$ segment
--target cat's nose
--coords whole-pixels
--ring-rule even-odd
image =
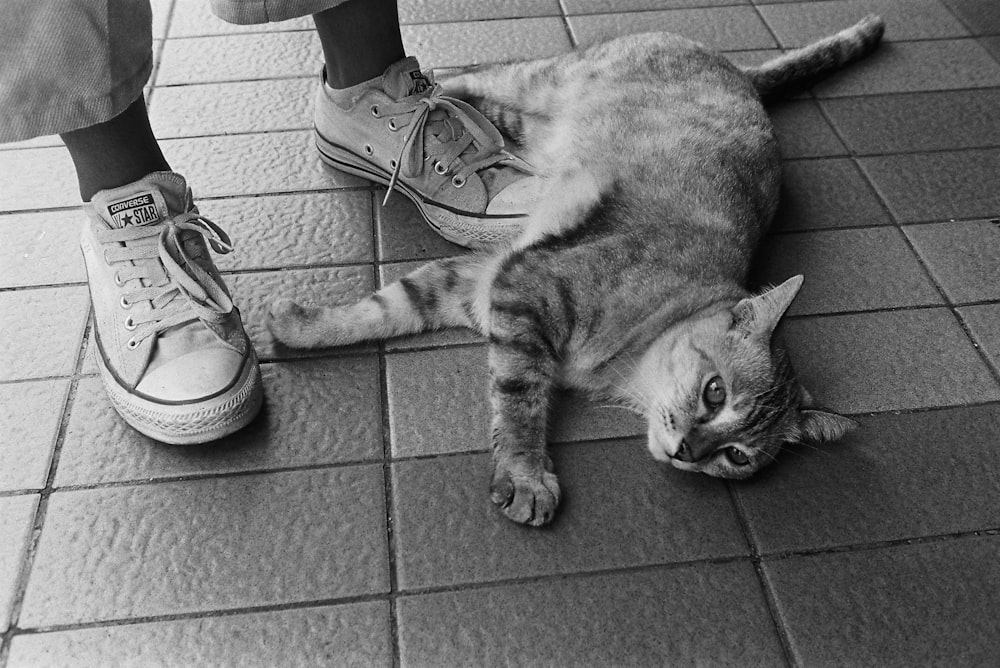
[[[686,439],[682,439],[678,451],[673,456],[674,458],[684,462],[690,462],[694,461],[692,457],[692,450],[689,443]]]

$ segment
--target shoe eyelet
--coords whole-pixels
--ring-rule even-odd
[[[118,275],[117,271],[114,275],[114,281],[116,285],[116,286],[121,287],[124,285],[119,273]]]
[[[134,339],[129,339],[126,344],[128,349],[130,350],[134,350],[139,347],[139,342]]]
[[[395,119],[390,119],[387,124],[388,128],[391,132],[396,132],[400,129],[399,128],[396,124]]]
[[[124,326],[126,330],[130,331],[134,331],[137,326],[134,322],[131,317],[130,317],[125,320]]]
[[[390,169],[395,169],[397,165],[397,160],[393,159],[389,161],[389,165]]]
[[[448,173],[448,168],[440,162],[436,161],[433,166],[434,171],[439,175],[444,175]]]
[[[466,179],[460,177],[457,175],[452,178],[451,182],[454,187],[458,188],[462,188],[466,183]]]
[[[374,151],[373,147],[369,144],[365,144],[364,149],[365,153],[369,156],[373,155]]]
[[[129,302],[123,294],[120,299],[120,304],[121,308],[126,309],[127,309],[131,308],[133,304],[130,301]]]
[[[378,105],[372,105],[370,109],[371,115],[376,118],[380,118],[380,111]]]

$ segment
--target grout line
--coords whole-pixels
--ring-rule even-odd
[[[791,631],[783,624],[781,615],[777,603],[777,596],[763,570],[762,560],[747,517],[740,499],[731,481],[725,481],[726,488],[739,525],[751,554],[751,561],[761,589],[761,593],[773,624],[787,665],[796,668],[800,665],[796,660],[791,639]]]
[[[380,422],[380,433],[382,440],[382,464],[389,585],[389,624],[392,665],[397,668],[401,665],[401,656],[399,644],[399,627],[397,606],[398,586],[397,551],[394,522],[395,513],[392,468],[393,461],[387,378],[385,341],[379,341],[377,353],[379,382]],[[373,191],[369,197],[372,245],[373,252],[379,253],[380,243],[380,227],[377,222],[376,196]],[[383,287],[381,273],[378,269],[378,262],[374,262],[374,286],[376,291]]]
[[[905,231],[906,225],[902,224],[888,205],[888,201],[879,186],[864,167],[857,154],[852,149],[850,158],[870,186],[906,245],[943,301],[943,307],[947,308],[965,335],[967,340],[996,383],[1000,384],[1000,370],[991,361],[972,333],[970,328],[957,310],[957,305],[952,301],[924,258]],[[816,104],[819,111],[838,139],[846,147],[850,146],[822,104]]]
[[[570,42],[572,48],[575,49],[580,46],[578,37],[576,35],[572,27],[570,20],[570,14],[566,5],[566,0],[559,0],[560,17],[564,26],[565,30]]]
[[[238,607],[216,610],[123,618],[22,629],[12,629],[11,636],[129,625],[153,622],[178,621],[302,609],[388,600],[393,597],[399,598],[456,592],[469,592],[515,585],[542,584],[597,577],[661,571],[672,571],[690,567],[722,565],[741,562],[753,561],[753,557],[746,554],[731,554],[662,563],[652,563],[633,566],[600,568],[570,572],[556,572],[484,581],[467,582],[456,584],[415,587],[404,592],[367,594],[274,604]],[[761,561],[780,560],[802,557],[872,551],[912,545],[920,545],[1000,534],[1000,528],[986,528],[976,530],[920,537],[903,538],[894,540],[774,553],[761,555]]]
[[[22,611],[32,569],[36,558],[51,495],[55,489],[54,481],[67,431],[71,413],[77,394],[79,379],[75,377],[70,383],[63,403],[60,424],[57,431],[44,487],[39,492],[39,500],[32,522],[32,536],[24,553],[21,557],[20,567],[17,575],[7,631],[0,635],[0,668],[6,667],[8,661],[12,637],[17,633],[17,624]],[[91,321],[88,314],[78,348],[74,376],[79,375],[84,364]]]
[[[360,466],[397,465],[436,460],[445,460],[453,458],[483,456],[489,454],[488,448],[482,448],[458,451],[413,455],[393,456],[385,450],[387,441],[383,440],[383,455],[375,458],[283,466],[266,468],[204,472],[155,477],[145,476],[141,478],[66,485],[54,488],[61,492],[77,492],[128,487],[137,487],[229,478],[257,476],[286,473],[332,470]],[[904,409],[893,408],[882,410],[844,413],[848,418],[873,418],[885,416],[902,416],[965,409],[1000,407],[1000,400]],[[614,447],[629,447],[641,444],[644,435],[639,433],[608,436],[603,438],[567,441],[550,441],[550,447],[561,448],[571,448],[583,445],[604,445]],[[10,490],[0,492],[0,498],[39,492],[37,490]],[[388,411],[388,399],[383,397],[383,405]],[[382,425],[388,435],[387,422]],[[383,420],[389,419],[386,411]]]

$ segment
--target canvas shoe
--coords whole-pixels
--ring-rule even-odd
[[[260,410],[263,395],[257,359],[226,286],[209,257],[208,247],[222,254],[232,250],[228,236],[215,224],[199,214],[183,176],[169,172],[155,172],[129,185],[97,193],[84,207],[87,216],[80,241],[88,275],[95,328],[96,356],[101,376],[112,403],[128,424],[156,440],[174,444],[200,443],[219,438],[247,425]]]
[[[332,167],[389,186],[387,198],[394,188],[414,202],[429,225],[449,241],[471,248],[487,248],[512,239],[523,228],[528,210],[540,191],[540,181],[527,163],[505,150],[502,136],[490,122],[466,102],[443,95],[441,87],[420,71],[416,58],[408,57],[390,66],[382,76],[341,91],[327,86],[324,72],[315,104],[315,136],[321,159]]]

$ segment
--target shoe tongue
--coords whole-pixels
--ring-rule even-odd
[[[136,182],[117,188],[101,191],[94,195],[91,201],[91,206],[111,228],[120,229],[126,227],[152,225],[158,223],[169,216],[171,211],[185,211],[186,184],[180,176],[165,172],[150,174]]]
[[[431,87],[431,82],[420,70],[418,62],[415,57],[410,56],[398,61],[389,67],[382,76],[382,85],[384,92],[393,99],[398,99],[425,92]]]

